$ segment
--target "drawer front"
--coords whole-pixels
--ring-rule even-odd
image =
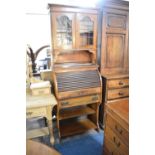
[[[125,154],[125,155],[129,154],[128,146],[125,145],[112,130],[109,126],[106,126],[106,129],[105,134],[107,138],[111,141],[113,145],[117,148],[118,152],[124,152]]]
[[[121,152],[123,151],[118,149],[114,146],[113,142],[112,142],[107,138],[105,136],[104,145],[104,155],[128,155],[127,153]]]
[[[100,94],[101,92],[101,87],[96,87],[98,88],[92,88],[80,90],[65,92],[61,92],[58,94],[58,98],[61,99],[65,99],[69,98],[78,97],[90,95],[95,94]]]
[[[50,87],[46,87],[48,88],[43,88],[33,89],[32,88],[31,93],[33,96],[46,95],[50,95],[51,93]]]
[[[129,79],[127,78],[125,79],[120,79],[112,80],[108,80],[107,83],[108,89],[114,88],[118,88],[127,87],[129,86]]]
[[[118,89],[108,90],[107,94],[107,98],[108,100],[120,98],[124,97],[128,97],[129,95],[129,88],[120,88],[122,89]]]
[[[116,153],[116,149],[117,149],[114,145],[108,138],[108,137],[105,136],[104,143],[104,154],[107,155],[118,155]]]
[[[106,123],[116,134],[126,145],[129,145],[129,135],[128,131],[121,126],[115,119],[108,114],[106,116]]]
[[[65,107],[63,108],[67,107],[65,108],[69,107],[81,105],[95,103],[100,103],[101,101],[101,96],[98,94],[95,95],[87,96],[77,98],[73,98],[66,100],[60,101],[60,106]]]
[[[46,116],[46,108],[42,107],[43,108],[39,108],[27,109],[26,112],[26,118],[38,117],[39,116]]]

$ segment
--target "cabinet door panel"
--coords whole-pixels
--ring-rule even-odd
[[[108,14],[107,17],[107,28],[113,28],[126,29],[126,16],[124,15]]]
[[[96,15],[88,14],[82,14],[78,13],[76,17],[76,47],[79,48],[89,48],[96,49],[96,41],[97,35],[96,31],[97,27],[96,22],[97,24],[97,17]]]
[[[118,73],[128,72],[128,12],[126,11],[122,11],[114,9],[112,10],[107,9],[107,10],[103,12],[102,29],[102,36],[101,63],[101,73],[102,75],[107,74],[120,74]]]
[[[116,68],[123,67],[123,56],[124,52],[123,54],[124,48],[124,35],[114,34],[107,34],[107,38],[106,36],[107,41],[106,56],[106,67],[109,68]]]
[[[52,26],[53,39],[54,45],[54,49],[70,49],[75,47],[75,43],[74,39],[75,33],[75,14],[71,13],[53,13],[52,16],[53,21]]]
[[[114,73],[117,72],[121,72],[121,71],[124,66],[124,57],[125,41],[125,36],[122,34],[106,34],[106,38],[105,39],[106,43],[105,50],[101,51],[103,52],[102,55],[104,52],[104,58],[102,60],[102,67],[104,68],[104,72],[107,72],[108,74],[109,71]]]

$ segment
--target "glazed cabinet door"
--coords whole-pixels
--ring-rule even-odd
[[[102,28],[102,38],[101,57],[101,73],[104,74],[115,74],[128,71],[128,12],[117,10],[107,10],[103,13]]]
[[[81,13],[77,13],[76,16],[76,47],[79,48],[85,48],[96,49],[96,45],[97,31],[97,15],[93,14],[87,14]]]
[[[75,14],[73,13],[67,13],[53,12],[52,15],[52,31],[53,47],[55,49],[70,49],[75,48]]]

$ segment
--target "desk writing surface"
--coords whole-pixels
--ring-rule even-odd
[[[26,96],[26,108],[32,108],[44,106],[53,105],[53,106],[57,104],[57,102],[55,96],[53,94],[47,95],[32,96],[29,91],[28,93],[27,91]]]
[[[117,115],[120,119],[124,120],[128,125],[129,123],[129,99],[127,98],[123,99],[120,99],[116,101],[114,101],[108,102],[110,103],[106,105],[107,110],[113,112],[113,114]]]

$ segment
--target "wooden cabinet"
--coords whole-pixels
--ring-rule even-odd
[[[129,101],[126,97],[125,99],[122,99],[110,101],[110,103],[106,105],[105,110],[105,128],[104,132],[105,136],[104,141],[104,149],[103,147],[104,153],[106,155],[128,155],[129,153]]]
[[[56,52],[57,50],[66,49],[89,49],[87,48],[96,50],[97,27],[98,13],[97,9],[82,8],[70,6],[66,6],[60,5],[49,4],[50,11],[51,15],[51,20],[52,40],[53,52]]]
[[[51,16],[52,48],[53,48],[52,53],[54,59],[53,72],[54,91],[58,102],[57,111],[57,125],[59,133],[59,137],[63,137],[71,135],[78,133],[84,132],[90,129],[99,129],[98,122],[98,114],[99,106],[102,100],[102,87],[101,76],[98,70],[98,66],[96,63],[97,39],[97,29],[98,11],[97,9],[81,8],[72,6],[68,6],[58,5],[49,4]]]
[[[99,120],[100,118],[100,125],[103,129],[104,125],[104,124],[103,120],[105,108],[104,109],[105,104],[109,104],[110,102],[111,101],[112,101],[124,98],[128,98],[129,96],[129,75],[124,73],[125,74],[114,74],[106,75],[102,75],[103,86],[103,90],[104,90],[102,95],[103,95],[102,103],[100,107],[100,112],[99,116],[100,114]]]
[[[128,2],[124,3],[118,2],[115,1],[115,3],[109,2],[105,3],[103,10],[102,27],[102,38],[101,57],[101,74],[118,74],[124,72],[128,72],[128,61],[129,63],[128,56],[128,13]]]
[[[100,121],[101,127],[103,127],[104,107],[105,104],[109,103],[109,101],[128,97],[129,95],[129,77],[128,73],[129,69],[129,59],[128,40],[129,34],[128,36],[129,27],[128,23],[129,17],[129,2],[125,1],[108,0],[104,3],[103,7],[102,20],[102,36],[101,49],[100,66],[100,70],[103,80],[103,97],[102,104],[100,107]]]

